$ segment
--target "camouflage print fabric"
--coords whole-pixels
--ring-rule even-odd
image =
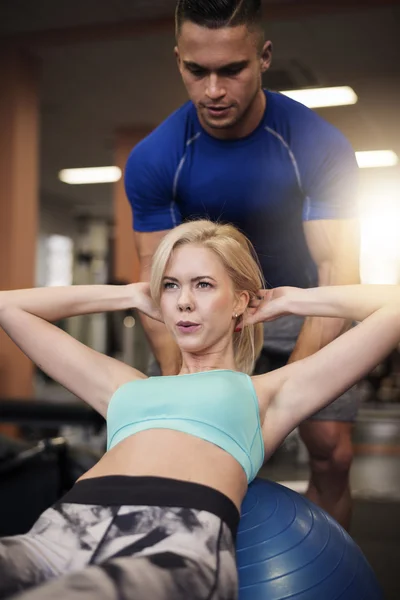
[[[8,598],[17,594],[20,600],[134,600],[181,600],[235,600],[237,596],[237,578],[234,542],[230,528],[214,514],[194,509],[147,506],[101,506],[61,503],[45,512],[27,534],[0,539],[0,598]]]

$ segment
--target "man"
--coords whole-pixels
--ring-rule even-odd
[[[135,235],[141,266],[141,279],[148,279],[152,255],[166,231],[188,218],[203,217],[234,223],[253,241],[269,288],[284,285],[304,287],[356,283],[359,277],[355,185],[358,170],[354,153],[342,134],[309,109],[279,94],[263,91],[262,75],[271,65],[272,43],[264,40],[261,22],[261,2],[256,0],[179,0],[176,13],[176,58],[190,101],[175,112],[133,150],[127,164],[125,178],[126,192],[133,209]],[[351,431],[356,412],[356,400],[352,390],[299,428],[309,452],[311,472],[308,497],[328,511],[345,527],[350,525],[351,505],[349,474],[352,457]],[[303,322],[281,319],[267,326],[264,354],[276,366],[307,357],[342,333],[351,324],[335,319],[310,318]],[[179,354],[163,325],[144,319],[144,325],[163,374],[173,374],[179,371]]]

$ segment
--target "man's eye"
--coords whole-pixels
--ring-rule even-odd
[[[236,68],[228,69],[224,70],[221,72],[222,76],[230,77],[238,75],[242,70],[243,70],[241,66],[240,68]]]
[[[188,70],[190,71],[190,73],[196,77],[204,77],[206,74],[205,70],[192,68]]]

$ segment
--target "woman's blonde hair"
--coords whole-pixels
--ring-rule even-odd
[[[206,220],[198,220],[185,223],[171,230],[162,240],[153,258],[150,287],[153,299],[159,306],[161,297],[164,274],[172,254],[175,249],[186,244],[196,244],[210,249],[219,257],[232,281],[236,292],[248,291],[251,299],[256,297],[259,290],[264,287],[263,279],[254,248],[248,239],[237,229],[233,225],[216,223]],[[251,375],[256,360],[261,352],[263,341],[263,324],[257,324],[244,327],[241,331],[233,333],[233,345],[235,362],[237,369]]]

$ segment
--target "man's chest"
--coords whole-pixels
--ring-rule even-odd
[[[244,145],[238,148],[209,148],[205,145],[197,144],[188,153],[176,180],[175,199],[184,218],[195,216],[208,216],[209,218],[236,221],[242,221],[244,216],[259,215],[272,221],[280,219],[296,208],[298,210],[303,198],[297,165],[288,151],[280,145],[269,144],[259,145]]]

